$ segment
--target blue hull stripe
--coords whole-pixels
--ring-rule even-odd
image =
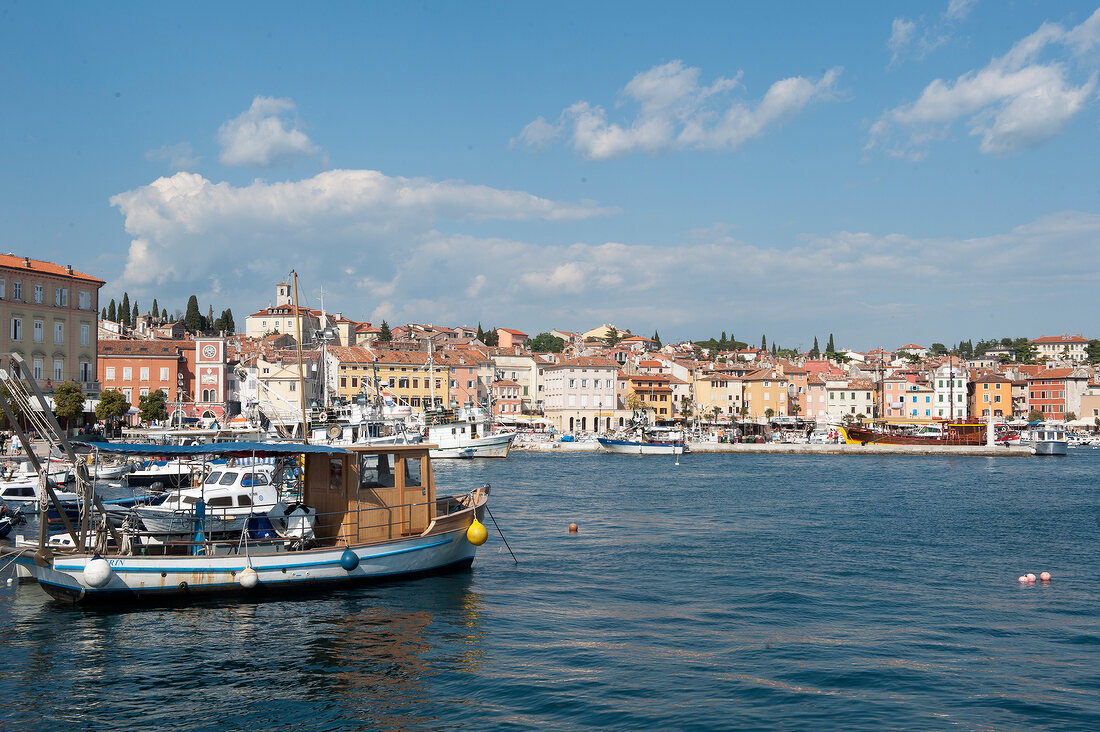
[[[153,567],[129,567],[124,564],[119,566],[111,566],[115,572],[136,573],[159,573],[163,572],[178,573],[184,572],[189,573],[201,572],[208,573],[242,571],[250,565],[245,565],[213,569],[209,568]],[[412,552],[444,545],[453,542],[454,538],[448,538],[438,542],[407,548],[394,550],[360,557],[361,562],[373,559]],[[252,567],[263,571],[319,566],[340,565],[340,556],[332,560],[286,564]],[[58,565],[53,566],[56,571],[82,571],[83,567],[79,565]],[[210,559],[220,555],[211,555]],[[261,555],[265,557],[271,555]]]

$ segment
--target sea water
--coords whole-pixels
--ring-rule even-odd
[[[1100,452],[1082,448],[1063,458],[983,458],[896,456],[689,455],[683,457],[513,453],[507,460],[437,461],[439,490],[491,483],[489,538],[469,572],[264,602],[207,601],[185,607],[82,610],[53,603],[33,584],[0,589],[0,636],[3,640],[0,717],[12,729],[420,729],[520,730],[533,729],[1100,729],[1100,505],[1096,488]],[[1052,582],[1020,585],[1018,575],[1051,571]]]

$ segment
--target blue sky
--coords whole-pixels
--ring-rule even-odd
[[[620,3],[318,4],[307,8],[283,3],[102,4],[0,3],[0,76],[5,102],[0,119],[0,215],[8,251],[70,265],[108,280],[102,294],[182,309],[189,295],[242,316],[271,302],[275,284],[296,269],[305,300],[358,319],[577,330],[607,322],[666,340],[728,334],[808,349],[815,335],[854,348],[1068,332],[1095,336],[1100,258],[1099,114],[1100,14],[1095,3],[946,1],[938,3]]]

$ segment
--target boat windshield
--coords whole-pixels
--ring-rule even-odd
[[[236,481],[238,474],[232,471],[226,471],[221,478],[219,482],[220,485],[233,485]]]
[[[216,485],[222,474],[222,471],[214,471],[210,473],[205,482],[205,484],[210,485]]]

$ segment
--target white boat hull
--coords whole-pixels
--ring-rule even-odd
[[[497,435],[459,440],[449,445],[441,445],[430,450],[431,458],[506,458],[515,437],[514,432],[503,435]]]
[[[74,602],[127,600],[136,597],[167,597],[203,593],[223,593],[254,595],[267,591],[372,581],[460,568],[472,563],[477,548],[466,537],[466,526],[448,532],[373,545],[347,547],[343,545],[318,549],[247,555],[243,553],[209,556],[136,556],[112,557],[106,560],[110,567],[109,579],[96,588],[87,581],[84,570],[95,557],[87,555],[58,557],[50,566],[41,566],[30,551],[16,559],[21,574],[33,577],[53,598]],[[258,582],[252,587],[246,587],[240,579],[247,568],[254,570]],[[342,563],[349,551],[357,557],[356,566],[348,571]]]
[[[1066,441],[1044,441],[1033,442],[1032,448],[1035,455],[1048,455],[1063,456],[1068,454],[1068,445]]]

